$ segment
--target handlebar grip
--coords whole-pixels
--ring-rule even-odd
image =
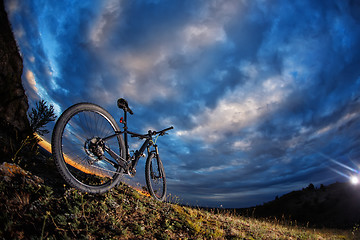
[[[164,132],[170,130],[174,128],[173,126],[170,127],[165,129],[160,132]]]
[[[161,136],[165,134],[165,132],[174,128],[172,125],[171,127],[164,129],[158,132],[156,132],[157,135],[159,133]]]

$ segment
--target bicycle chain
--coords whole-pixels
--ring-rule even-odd
[[[103,171],[116,174],[117,173],[122,173],[120,172],[115,171],[111,170],[110,170],[96,166],[97,165],[89,165],[93,168],[96,168],[101,170],[102,171]]]
[[[103,168],[99,167],[95,165],[90,164],[91,167],[99,169],[102,171],[108,172],[116,174],[125,173],[132,177],[135,176],[136,170],[130,171],[126,171],[124,168],[120,167],[120,168],[124,170],[124,172],[119,172],[111,170],[110,170]],[[134,171],[134,173],[132,172]]]

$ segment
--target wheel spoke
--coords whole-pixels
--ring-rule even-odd
[[[147,160],[146,167],[146,178],[148,189],[151,195],[156,199],[162,201],[165,199],[166,193],[166,181],[163,167],[160,159],[154,154]]]
[[[54,129],[53,137],[54,151],[54,158],[57,164],[59,170],[69,184],[82,190],[95,193],[107,191],[120,181],[121,168],[117,163],[105,150],[105,143],[101,139],[113,134],[119,130],[115,120],[104,109],[92,104],[85,103],[75,105],[64,112],[58,121]],[[123,157],[124,149],[122,138],[119,136],[106,141],[106,145],[114,151],[118,156]]]

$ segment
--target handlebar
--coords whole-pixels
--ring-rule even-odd
[[[172,126],[170,127],[157,132],[153,132],[153,135],[160,134],[160,135],[164,135],[166,131],[172,130],[174,127]]]
[[[166,133],[165,132],[170,130],[174,128],[172,125],[171,127],[164,129],[160,131],[154,131],[148,130],[150,131],[146,134],[139,134],[131,132],[129,132],[131,135],[131,137],[137,137],[141,139],[146,138],[148,138],[155,135],[160,134],[158,135],[162,136]]]

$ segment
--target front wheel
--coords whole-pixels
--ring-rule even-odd
[[[164,168],[159,156],[155,153],[151,153],[148,157],[146,163],[145,176],[146,174],[146,181],[149,193],[151,194],[151,196],[160,201],[164,201],[166,196],[166,180]]]

